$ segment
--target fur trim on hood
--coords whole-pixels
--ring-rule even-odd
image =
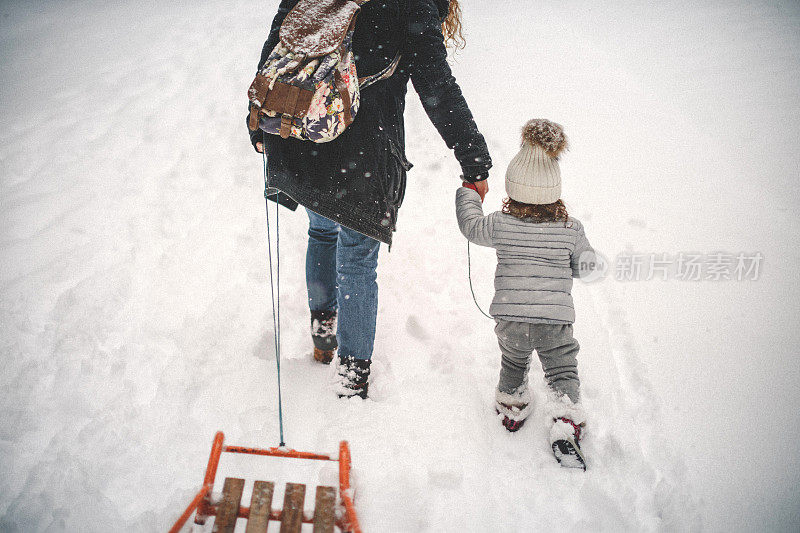
[[[562,152],[568,149],[568,142],[561,125],[545,119],[532,119],[525,124],[522,130],[522,142],[527,143],[533,146],[540,146],[548,155],[557,159]]]

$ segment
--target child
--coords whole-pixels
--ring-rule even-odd
[[[537,352],[552,396],[550,414],[554,417],[550,435],[553,452],[561,465],[586,469],[579,442],[585,418],[579,402],[579,382],[577,368],[578,343],[573,337],[574,308],[571,294],[572,278],[581,276],[594,261],[594,253],[579,221],[569,216],[561,199],[561,182],[558,158],[567,147],[567,140],[560,125],[541,119],[533,119],[523,127],[521,149],[508,166],[505,184],[508,196],[501,210],[484,217],[479,193],[467,183],[457,191],[456,204],[458,222],[461,232],[473,243],[496,248],[498,261],[495,277],[495,295],[489,311],[496,321],[495,329],[502,355],[500,378],[496,393],[496,412],[503,415],[503,425],[510,433],[519,430],[532,410],[527,374],[533,350]]]

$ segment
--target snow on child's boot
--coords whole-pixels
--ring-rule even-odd
[[[510,393],[505,393],[496,388],[495,405],[495,410],[498,415],[503,415],[502,425],[510,432],[515,432],[521,428],[532,410],[532,399],[526,383],[524,383],[514,391]]]
[[[371,360],[366,360],[356,359],[353,357],[343,357],[339,356],[336,371],[336,376],[335,391],[340,398],[347,398],[357,396],[366,400],[368,393],[368,380],[370,372]]]
[[[548,410],[551,414],[553,422],[550,432],[550,442],[554,455],[562,467],[586,469],[585,458],[580,446],[582,435],[586,422],[586,417],[581,405],[572,403],[567,397],[563,396],[550,405]]]
[[[314,359],[319,362],[325,364],[329,364],[332,360],[336,349],[338,345],[337,341],[336,332],[337,314],[336,310],[328,311],[315,311],[311,310],[311,333],[314,346]]]

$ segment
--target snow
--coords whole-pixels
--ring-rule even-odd
[[[281,27],[280,36],[281,42],[293,52],[315,57],[331,53],[342,44],[353,19],[357,15],[359,8],[355,3],[326,0],[306,0],[295,10],[290,11]],[[319,24],[322,19],[325,24]]]
[[[282,374],[287,444],[299,450],[334,453],[340,439],[352,443],[357,508],[366,531],[693,530],[796,530],[800,521],[798,314],[798,170],[800,166],[800,10],[795,2],[559,2],[527,3],[463,1],[467,45],[452,64],[495,160],[486,211],[499,208],[505,167],[518,149],[519,129],[528,118],[545,117],[564,125],[572,147],[560,163],[568,209],[583,221],[592,244],[612,262],[606,280],[575,286],[581,381],[588,418],[583,440],[588,472],[560,469],[550,453],[541,371],[533,368],[534,412],[519,433],[506,433],[492,408],[500,357],[490,323],[473,307],[466,279],[466,244],[457,229],[452,199],[460,172],[411,92],[407,114],[408,156],[414,162],[392,252],[381,251],[379,320],[370,401],[336,400],[328,389],[332,370],[312,362],[303,274],[306,215],[282,212]],[[277,446],[277,407],[260,160],[245,137],[246,94],[276,2],[32,2],[0,4],[0,124],[0,438],[0,531],[164,531],[198,490],[214,431],[224,430],[229,444]],[[762,275],[755,281],[615,281],[613,260],[619,253],[763,253]],[[224,457],[219,474],[282,482],[335,483],[334,466],[274,459]],[[479,303],[491,301],[494,253],[473,246],[473,273]]]
[[[313,319],[311,325],[311,330],[314,335],[324,337],[328,336],[329,337],[335,335],[336,331],[337,317],[335,316],[331,319],[321,321],[317,319]]]

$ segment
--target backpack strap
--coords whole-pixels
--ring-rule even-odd
[[[343,108],[344,127],[349,127],[352,123],[354,119],[351,110],[351,100],[348,88],[339,70],[334,71],[334,81],[337,89],[342,100]]]
[[[398,52],[392,62],[379,72],[371,75],[359,78],[359,85],[361,90],[377,82],[391,77],[394,73],[401,59],[401,54]]]

